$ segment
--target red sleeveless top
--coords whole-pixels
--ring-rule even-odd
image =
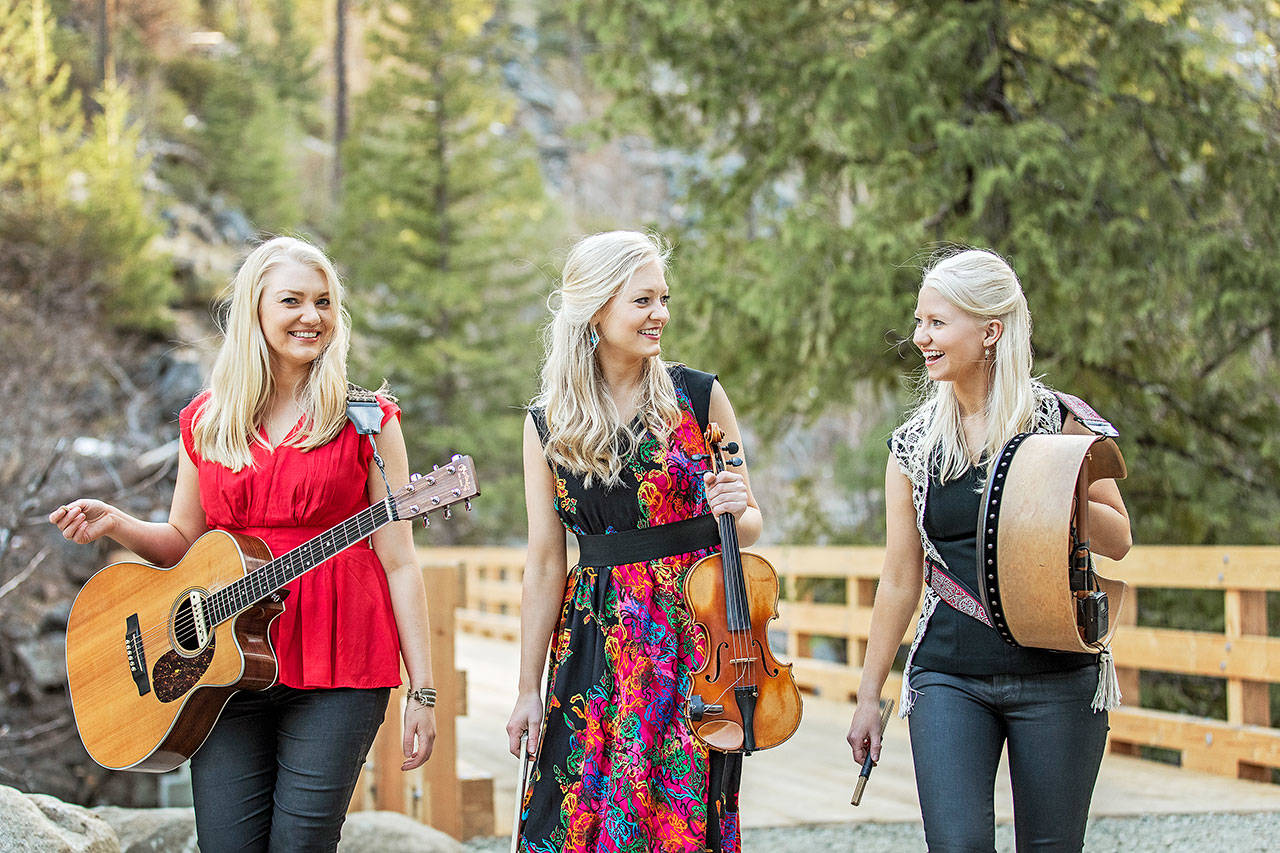
[[[181,440],[198,471],[200,497],[209,528],[251,535],[263,539],[276,557],[338,524],[368,506],[367,478],[374,453],[368,441],[349,422],[332,442],[307,452],[283,444],[273,450],[255,443],[251,447],[254,464],[238,472],[200,457],[193,444],[193,426],[198,412],[210,393],[206,390],[179,413]],[[279,683],[296,688],[371,688],[400,685],[399,643],[386,575],[367,539],[351,547],[289,583],[284,613],[273,622],[271,636],[279,664]],[[383,424],[400,414],[399,407],[379,396]]]

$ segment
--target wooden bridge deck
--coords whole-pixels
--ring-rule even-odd
[[[918,821],[919,816],[907,728],[896,716],[889,726],[882,761],[874,773],[859,808],[848,805],[857,774],[844,738],[852,708],[843,703],[806,696],[804,718],[799,732],[783,746],[747,758],[740,801],[746,827],[831,823]],[[514,698],[519,651],[514,643],[459,632],[456,641],[457,665],[467,673],[468,715],[457,719],[458,753],[462,763],[494,777],[495,832],[509,835],[514,805],[517,761],[507,752],[505,726]],[[1221,812],[1280,812],[1280,789],[1276,785],[1238,780],[1111,754],[1105,756],[1090,812],[1095,816]],[[995,810],[998,822],[1012,819],[1012,804],[1006,767],[1002,767],[996,786]]]

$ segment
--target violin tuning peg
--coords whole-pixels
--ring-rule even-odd
[[[439,465],[437,465],[433,464],[432,470],[434,471],[439,469]]]
[[[744,462],[740,457],[734,457],[729,460],[728,465],[735,467],[743,466]]]
[[[708,454],[692,454],[690,457],[691,461],[695,461],[699,462],[708,459]]]
[[[421,474],[416,472],[410,475],[410,482],[415,482],[421,478]]]
[[[458,454],[454,454],[451,458],[451,462],[457,463],[461,460],[461,456]]]
[[[739,450],[739,445],[735,442],[729,442],[725,447],[725,451],[731,454],[736,454]]]

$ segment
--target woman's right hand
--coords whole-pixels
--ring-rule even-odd
[[[506,727],[509,738],[509,747],[512,754],[519,757],[521,736],[526,730],[529,734],[527,750],[531,756],[536,754],[540,744],[543,716],[543,707],[540,695],[535,692],[521,694],[517,700]]]
[[[878,763],[881,750],[880,711],[877,701],[858,701],[851,723],[847,738],[852,750],[855,762],[859,765],[863,764],[869,751],[873,761]]]
[[[78,499],[56,509],[50,514],[49,521],[58,527],[65,539],[81,544],[88,544],[105,535],[109,535],[115,530],[117,519],[113,506],[94,499]]]

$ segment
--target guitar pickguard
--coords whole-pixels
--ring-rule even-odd
[[[209,645],[203,652],[193,658],[185,658],[174,651],[167,652],[158,659],[152,671],[152,677],[156,698],[162,702],[171,702],[181,698],[189,692],[199,681],[211,664],[214,654],[214,641],[211,637]]]

